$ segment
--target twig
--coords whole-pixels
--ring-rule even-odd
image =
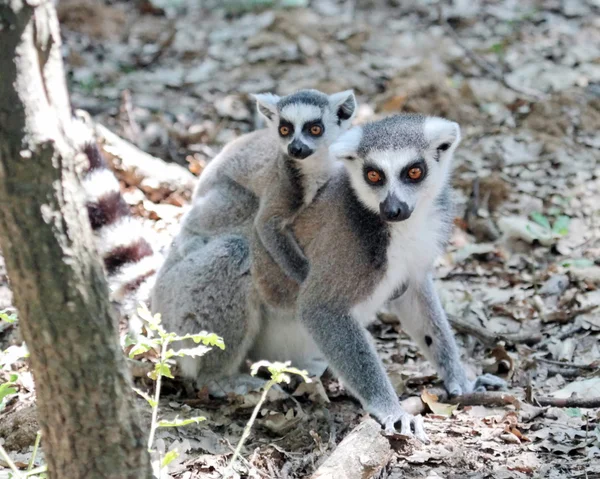
[[[242,435],[239,442],[235,449],[232,457],[229,464],[229,469],[233,471],[233,466],[235,462],[240,454],[242,448],[245,441],[249,435],[252,427],[262,406],[266,399],[269,391],[276,383],[275,379],[270,379],[267,383],[264,388],[263,392],[259,401],[255,407],[249,420],[244,428]]]
[[[537,90],[512,84],[499,69],[478,55],[469,48],[465,44],[447,20],[443,13],[441,2],[437,6],[439,22],[446,32],[450,35],[457,45],[461,47],[469,58],[479,67],[508,88],[531,99],[536,101],[545,99],[547,95]]]
[[[151,450],[153,443],[155,432],[157,428],[157,421],[161,387],[162,377],[162,371],[157,376],[155,387],[155,391],[154,402],[152,405],[152,415],[149,438],[148,441],[148,450]],[[169,342],[166,338],[162,344],[160,358],[160,364],[166,363],[166,355],[169,343]]]
[[[512,395],[504,392],[496,392],[489,391],[485,392],[476,392],[448,398],[447,402],[451,404],[459,404],[463,406],[475,406],[475,405],[491,407],[498,407],[512,405],[519,409],[521,406],[521,401]]]
[[[15,476],[15,479],[23,479],[23,475],[21,473],[14,463],[8,455],[4,448],[0,444],[0,455],[7,464]]]
[[[579,315],[586,314],[594,310],[600,306],[596,304],[576,309],[567,312],[563,311],[557,311],[547,314],[543,320],[544,323],[556,322],[557,323],[565,323],[570,321]]]
[[[41,431],[38,431],[36,437],[34,445],[34,448],[28,466],[27,471],[31,471],[33,467],[41,439]]]
[[[541,406],[549,406],[563,408],[600,408],[600,397],[594,398],[580,398],[576,397],[560,398],[541,396],[534,399]]]
[[[592,371],[600,369],[600,363],[596,362],[589,364],[581,364],[569,362],[566,362],[554,360],[542,358],[534,358],[538,361],[554,365],[570,368],[574,368],[588,370]]]
[[[529,345],[533,345],[542,341],[542,337],[541,333],[534,331],[522,331],[514,333],[499,333],[490,331],[466,321],[459,317],[448,315],[448,318],[453,327],[458,331],[475,337],[487,345],[494,345],[501,341],[508,342],[513,344],[522,343]]]
[[[464,406],[477,406],[498,407],[512,405],[519,409],[522,407],[521,401],[514,396],[508,393],[491,391],[485,392],[471,393],[453,397],[449,397],[446,391],[440,388],[433,388],[428,390],[428,392],[437,396],[439,401],[443,403],[458,404]],[[428,409],[427,404],[422,401],[420,396],[413,396],[402,401],[401,406],[408,412],[414,415],[426,413]]]

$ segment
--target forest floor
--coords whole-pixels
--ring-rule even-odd
[[[456,154],[454,183],[459,207],[451,244],[436,268],[437,282],[470,373],[492,372],[507,378],[513,403],[506,406],[460,405],[458,409],[432,401],[424,422],[432,442],[428,446],[414,441],[394,443],[394,455],[379,475],[383,478],[600,478],[600,279],[600,3],[596,0],[457,1],[443,8],[442,20],[434,1],[312,1],[307,8],[236,12],[208,8],[207,2],[164,1],[107,3],[90,0],[61,0],[58,6],[63,29],[65,58],[73,106],[88,111],[93,119],[145,151],[197,173],[229,141],[259,125],[249,93],[272,91],[283,94],[309,87],[331,92],[354,88],[360,104],[358,123],[399,111],[439,115],[460,122],[464,139]],[[280,398],[265,404],[243,452],[248,478],[307,478],[365,415],[334,378],[297,393],[296,401]],[[168,477],[180,479],[219,478],[257,401],[256,392],[219,402],[203,396],[184,398],[176,383],[166,385],[162,416],[207,416],[206,423],[161,431],[159,447],[177,448],[181,455],[169,465]],[[384,314],[372,328],[381,355],[401,398],[416,396],[437,385],[436,373],[401,329],[397,319]],[[30,457],[37,427],[32,406],[34,386],[26,364],[5,354],[0,362],[0,383],[18,371],[17,393],[0,404],[0,435],[14,460],[24,463]],[[190,187],[168,192],[118,172],[133,210],[157,232],[162,245],[168,244],[184,211]],[[0,324],[0,347],[17,355],[18,328]],[[0,310],[12,306],[5,272],[0,260]],[[584,400],[595,400],[595,408],[575,407]],[[567,407],[542,406],[563,398]]]

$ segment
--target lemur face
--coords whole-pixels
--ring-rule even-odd
[[[435,117],[424,117],[416,115],[397,115],[359,127],[354,128],[341,136],[331,147],[332,154],[343,161],[350,175],[351,183],[359,198],[368,208],[377,213],[387,222],[398,222],[406,220],[417,213],[421,205],[431,204],[448,180],[450,172],[450,165],[453,153],[460,140],[460,129],[457,123]]]
[[[281,97],[271,94],[264,94],[256,95],[258,110],[267,120],[271,127],[276,129],[281,143],[282,150],[286,155],[294,160],[303,160],[317,152],[328,148],[333,141],[344,131],[349,127],[356,110],[356,101],[352,91],[340,92],[329,96],[316,90],[302,90],[293,94]]]

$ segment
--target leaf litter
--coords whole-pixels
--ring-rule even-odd
[[[455,2],[442,10],[452,30],[440,25],[436,9],[426,2],[324,0],[299,9],[252,7],[256,2],[172,2],[147,1],[132,9],[121,2],[64,1],[58,4],[63,31],[65,59],[73,105],[89,112],[93,120],[155,157],[169,162],[173,181],[143,176],[134,167],[123,165],[113,144],[107,142],[106,153],[117,154],[113,163],[132,209],[153,230],[161,247],[168,247],[186,207],[193,181],[225,143],[260,126],[249,94],[271,90],[284,94],[307,86],[331,92],[354,87],[361,105],[357,122],[401,111],[447,116],[461,124],[464,139],[456,155],[456,222],[447,254],[440,258],[436,274],[444,305],[452,319],[467,369],[472,376],[483,371],[505,376],[522,407],[449,405],[426,391],[438,385],[434,371],[402,330],[401,322],[388,312],[371,327],[378,349],[402,399],[419,397],[430,407],[424,419],[432,444],[407,444],[397,452],[381,477],[517,477],[562,478],[600,475],[600,429],[597,409],[541,407],[527,403],[537,397],[597,397],[600,318],[600,234],[598,220],[600,209],[600,47],[600,6],[593,1]],[[248,477],[309,477],[364,414],[338,381],[326,373],[322,380],[299,386],[291,397],[279,394],[266,403],[244,449]],[[203,423],[157,430],[157,439],[168,463],[163,476],[181,479],[220,477],[258,398],[257,391],[215,400],[201,391],[190,397],[182,383],[166,380],[160,415],[166,418],[207,417]],[[0,350],[10,349],[0,371],[2,384],[19,374],[0,412],[0,440],[16,462],[27,464],[38,427],[33,406],[33,386],[26,359],[19,358],[18,322],[0,322]],[[13,307],[3,262],[0,256],[0,311]],[[538,101],[521,92],[532,88],[545,96]],[[144,400],[138,397],[145,422],[150,422]],[[140,389],[149,387],[143,378],[137,380]]]

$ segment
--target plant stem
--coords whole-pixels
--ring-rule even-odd
[[[259,401],[255,407],[251,416],[243,431],[243,433],[237,446],[234,452],[229,464],[229,468],[232,469],[235,461],[239,455],[245,441],[249,435],[252,427],[260,410],[262,405],[266,399],[268,393],[272,386],[276,384],[276,380],[272,379],[267,383]]]
[[[4,448],[0,445],[0,455],[8,465],[10,469],[11,469],[15,476],[15,479],[23,479],[23,476],[18,469],[14,463],[8,455]]]
[[[24,477],[27,478],[31,476],[38,475],[47,472],[47,465],[43,465],[25,473]]]
[[[159,401],[160,395],[162,375],[159,370],[156,382],[154,400],[154,404],[152,408],[152,415],[151,426],[148,443],[148,450],[151,450],[157,425],[157,421]],[[169,342],[169,340],[164,337],[163,342],[161,349],[160,360],[160,364],[163,364],[166,360],[166,353]]]
[[[36,437],[34,445],[33,453],[28,465],[27,471],[31,471],[33,467],[41,439],[41,431],[38,431]]]

